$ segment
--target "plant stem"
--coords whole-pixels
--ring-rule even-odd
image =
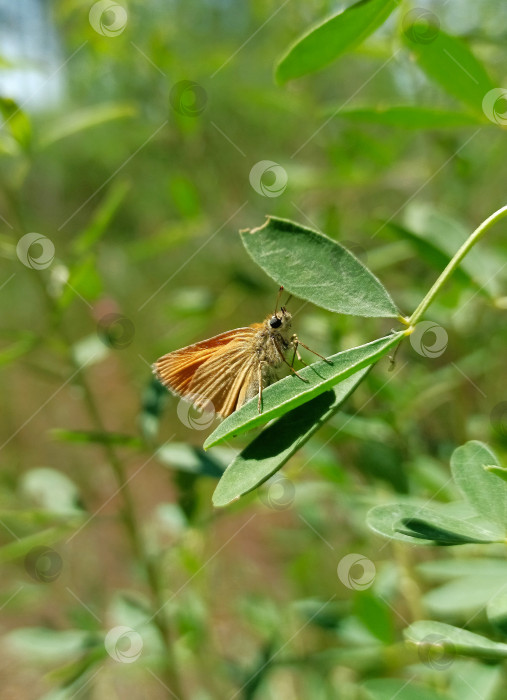
[[[507,216],[507,206],[504,206],[495,212],[478,226],[456,253],[408,320],[410,327],[413,327],[420,319],[432,302],[444,284],[458,266],[461,261],[469,251],[484,235],[495,223]]]

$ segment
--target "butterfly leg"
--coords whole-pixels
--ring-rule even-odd
[[[307,383],[309,380],[306,379],[302,377],[286,359],[283,353],[274,339],[275,338],[271,338],[272,341],[279,355],[281,360],[289,367],[291,371],[303,381]]]
[[[295,345],[296,349],[298,345],[300,345],[320,358],[325,361],[329,364],[332,364],[329,360],[315,351],[310,348],[299,340],[296,334],[294,334],[291,340],[294,345]],[[299,357],[299,352],[298,354],[298,359]]]
[[[292,359],[292,366],[294,363],[294,358],[297,356],[298,359],[303,365],[308,366],[301,356],[301,355],[298,349],[299,342],[298,337],[294,335],[291,340],[292,344],[294,348],[294,351]]]
[[[262,413],[262,392],[263,386],[262,367],[264,363],[260,362],[258,366],[258,378],[259,386],[258,407],[258,413]]]

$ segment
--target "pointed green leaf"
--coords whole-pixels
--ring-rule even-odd
[[[495,642],[485,637],[451,625],[439,622],[421,620],[412,624],[403,632],[407,641],[419,646],[424,645],[428,646],[438,644],[439,648],[446,651],[452,655],[456,654],[461,655],[494,660],[507,658],[507,644]]]
[[[417,40],[421,30],[428,27],[422,19],[420,24],[416,22],[410,26],[405,27],[404,36],[404,41],[411,51],[416,61],[425,73],[449,93],[471,108],[479,115],[484,116],[482,105],[485,95],[496,86],[491,80],[483,65],[474,55],[463,40],[435,28],[435,36],[431,41],[423,42]]]
[[[507,481],[507,468],[499,466],[493,465],[484,465],[484,469],[488,472],[500,478],[505,481]]]
[[[277,472],[304,443],[335,413],[363,379],[371,367],[366,367],[342,382],[334,390],[325,392],[305,404],[290,411],[263,430],[230,464],[223,475],[213,495],[213,504],[218,507],[225,506],[258,486]]]
[[[340,56],[354,48],[377,29],[387,18],[398,4],[398,0],[363,0],[349,7],[314,27],[295,42],[281,59],[276,67],[275,75],[278,82],[282,83],[318,70],[329,64]]]
[[[507,528],[507,484],[497,478],[483,467],[487,465],[498,465],[498,459],[486,445],[478,441],[470,441],[454,451],[451,458],[451,469],[454,480],[467,499],[480,515],[488,519],[500,524],[505,532]]]
[[[61,117],[57,119],[52,119],[49,127],[41,134],[40,141],[40,146],[43,148],[67,137],[104,123],[121,118],[126,118],[135,116],[137,112],[137,108],[132,104],[110,103],[112,104],[100,104],[87,107],[71,113],[66,113]]]
[[[485,523],[480,524],[446,515],[441,509],[437,510],[410,504],[379,505],[368,512],[367,521],[370,528],[380,534],[392,539],[419,544],[436,544],[442,546],[447,546],[471,543],[480,543],[503,542],[502,534],[496,530],[493,524]]]
[[[299,371],[300,377],[292,375],[284,378],[263,390],[262,399],[262,413],[258,412],[258,400],[254,397],[222,422],[203,444],[206,449],[228,438],[248,431],[257,426],[265,423],[272,418],[278,417],[318,396],[365,367],[374,363],[398,343],[406,334],[402,331],[376,340],[361,346],[335,354],[326,361],[319,361]]]
[[[399,106],[373,107],[367,107],[351,109],[340,109],[339,106],[326,109],[326,114],[356,122],[379,124],[387,126],[409,129],[434,129],[467,127],[484,123],[485,119],[474,115],[456,111],[446,110],[439,110],[429,107],[410,105],[397,105]]]
[[[327,236],[288,220],[269,216],[265,224],[258,228],[240,232],[244,246],[256,263],[279,285],[283,285],[287,292],[334,312],[369,317],[397,317],[399,312],[387,291],[376,277],[348,250]]]

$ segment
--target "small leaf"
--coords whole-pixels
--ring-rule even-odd
[[[439,110],[429,107],[410,105],[398,105],[400,106],[372,107],[367,107],[343,110],[338,107],[326,109],[326,115],[330,115],[356,122],[370,123],[409,129],[434,129],[467,127],[484,123],[485,120],[474,115],[456,111],[444,110]]]
[[[24,150],[28,150],[31,144],[32,136],[32,129],[30,119],[27,115],[16,102],[9,98],[0,97],[0,113],[3,118],[2,127],[6,127],[16,141]]]
[[[503,542],[502,536],[490,523],[478,524],[446,515],[442,510],[431,509],[410,504],[379,505],[368,512],[367,521],[370,528],[381,535],[397,540],[419,544],[436,544],[442,546],[456,545],[470,543],[480,543]]]
[[[486,445],[478,441],[470,441],[454,451],[451,458],[451,469],[454,480],[467,499],[480,515],[488,519],[500,524],[505,532],[507,528],[507,485],[492,474],[484,469],[484,465],[498,465],[498,459]]]
[[[507,481],[507,468],[499,466],[493,465],[484,465],[483,467],[487,472],[492,474],[500,478],[505,481]]]
[[[210,476],[216,478],[220,478],[224,471],[225,465],[212,456],[205,453],[202,449],[183,443],[169,443],[162,446],[156,450],[156,457],[163,465],[172,469],[198,475]]]
[[[43,148],[60,140],[74,134],[79,133],[85,130],[110,121],[122,118],[132,117],[136,115],[137,111],[136,107],[131,104],[116,104],[103,104],[95,105],[81,109],[70,114],[66,113],[61,117],[57,119],[52,119],[50,127],[41,135],[39,142],[41,147]]]
[[[56,428],[50,431],[52,438],[58,441],[85,444],[106,444],[118,446],[122,446],[139,449],[143,448],[144,444],[140,438],[133,436],[115,433],[95,431],[76,430],[72,430]]]
[[[106,232],[111,221],[123,202],[130,189],[130,184],[125,181],[119,180],[113,182],[104,198],[94,212],[90,221],[86,227],[77,237],[73,243],[73,250],[77,255],[81,255],[89,251],[102,236]]]
[[[507,644],[497,643],[487,638],[451,625],[439,622],[421,620],[412,624],[403,632],[406,640],[419,646],[423,645],[438,644],[441,649],[447,651],[450,655],[455,654],[493,660],[497,659],[502,660],[507,658]]]
[[[278,417],[318,396],[360,370],[374,363],[384,355],[404,337],[406,332],[402,331],[354,348],[333,355],[326,361],[319,361],[299,371],[300,377],[288,376],[267,387],[262,393],[262,413],[258,412],[258,400],[254,397],[222,422],[203,444],[206,449],[228,438],[248,431],[257,426],[265,423],[272,418]]]
[[[83,511],[80,505],[80,494],[76,485],[64,474],[54,469],[42,467],[30,470],[24,474],[20,482],[21,494],[30,500],[36,506],[55,513],[64,514],[79,514]]]
[[[484,116],[482,105],[484,95],[497,86],[491,80],[483,65],[474,55],[464,41],[441,30],[437,31],[432,41],[421,42],[414,39],[427,25],[416,22],[410,26],[405,27],[404,40],[419,65],[426,74],[452,95],[472,109],[480,116]]]
[[[349,7],[314,27],[294,43],[280,60],[276,67],[275,74],[277,81],[281,83],[321,69],[345,53],[353,49],[378,28],[387,18],[398,4],[397,0],[363,0]]]
[[[240,232],[244,246],[252,258],[270,277],[292,294],[334,312],[369,317],[397,317],[399,312],[387,291],[376,277],[354,256],[345,248],[325,235],[290,221],[269,216],[264,225],[259,228]]]
[[[218,507],[226,505],[260,485],[280,469],[290,458],[340,407],[364,378],[371,367],[366,367],[339,384],[334,390],[325,392],[305,404],[290,411],[263,430],[230,464],[223,475],[213,495],[213,504]]]
[[[30,663],[55,664],[70,660],[83,653],[89,647],[90,639],[90,633],[80,630],[58,630],[39,627],[19,628],[8,632],[3,638],[4,644],[10,652]]]
[[[42,546],[47,546],[55,543],[62,539],[72,529],[68,526],[61,526],[57,527],[51,527],[5,545],[0,548],[0,564],[17,559],[26,555],[37,547]]]
[[[35,334],[29,331],[23,331],[16,334],[17,339],[10,345],[1,349],[0,350],[0,366],[8,364],[28,353],[39,343],[40,339],[37,334]]]
[[[483,576],[478,569],[477,573],[467,576],[459,577],[431,590],[423,596],[424,606],[432,616],[445,619],[462,619],[466,621],[472,616],[485,608],[489,601],[494,598],[505,589],[505,576],[491,575]]]

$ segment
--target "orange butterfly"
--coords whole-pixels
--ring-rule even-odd
[[[259,413],[262,405],[262,389],[277,380],[276,370],[284,363],[290,367],[291,371],[305,381],[293,367],[295,356],[304,364],[298,349],[299,344],[314,353],[291,332],[291,315],[284,306],[279,311],[269,315],[263,322],[232,330],[164,355],[154,363],[153,370],[158,379],[174,394],[189,398],[196,407],[212,406],[214,411],[223,417],[227,417],[247,401],[257,395]],[[294,351],[291,365],[286,361],[285,354],[291,347]],[[278,298],[283,291],[281,286]]]

